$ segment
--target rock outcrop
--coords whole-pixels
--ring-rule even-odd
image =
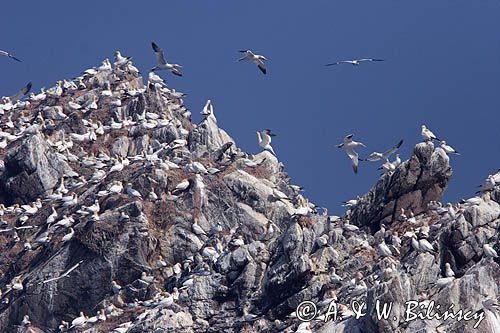
[[[305,199],[292,184],[281,163],[268,151],[249,157],[218,124],[213,113],[199,124],[192,124],[190,112],[183,106],[183,94],[168,88],[154,75],[145,86],[132,63],[124,62],[111,69],[89,70],[72,84],[67,80],[48,90],[45,97],[33,96],[2,116],[0,136],[9,144],[0,151],[3,161],[0,171],[0,262],[0,332],[111,332],[118,327],[130,332],[294,332],[299,328],[316,332],[475,332],[496,333],[493,313],[483,301],[488,298],[499,300],[500,259],[491,254],[499,248],[500,180],[480,196],[460,204],[444,206],[438,202],[452,175],[449,157],[430,142],[417,144],[410,158],[386,175],[343,216],[331,216]],[[471,320],[431,318],[409,321],[404,315],[409,300],[469,311],[478,317]],[[348,309],[340,306],[336,320],[314,320],[305,325],[297,317],[296,308],[304,301],[313,301],[322,315],[332,300],[342,305],[363,304],[363,315],[356,319]],[[377,305],[393,304],[390,318],[377,317]],[[4,126],[8,116],[14,126]],[[482,313],[486,317],[473,329]]]

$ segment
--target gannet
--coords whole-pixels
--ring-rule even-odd
[[[393,255],[391,251],[383,239],[382,239],[381,243],[377,246],[377,249],[379,253],[382,257],[388,257]]]
[[[19,92],[12,96],[8,97],[10,101],[11,102],[13,103],[17,101],[27,94],[28,94],[31,89],[32,85],[32,84],[30,81],[26,86],[22,88]]]
[[[55,228],[62,227],[67,227],[71,225],[74,221],[74,220],[71,216],[63,215],[63,218],[57,222],[54,226]]]
[[[454,271],[451,269],[451,265],[449,263],[445,263],[445,277],[454,277],[455,275]]]
[[[208,99],[201,113],[201,115],[207,116],[212,115],[213,115],[213,106],[210,99]]]
[[[342,205],[344,207],[351,207],[355,206],[358,202],[359,198],[358,196],[358,199],[354,199],[348,200],[343,202]]]
[[[348,232],[355,232],[359,230],[359,227],[356,226],[351,224],[349,220],[345,220],[343,223],[342,227],[343,229],[344,230]]]
[[[351,134],[344,137],[344,142],[335,146],[338,148],[343,148],[345,149],[347,154],[351,160],[352,162],[352,167],[354,172],[357,173],[358,171],[358,163],[359,156],[354,150],[354,148],[361,147],[366,147],[363,143],[354,141],[352,140],[353,134]]]
[[[235,239],[232,240],[230,244],[233,246],[237,247],[244,246],[245,244],[244,239],[242,235],[238,235]]]
[[[115,67],[119,67],[127,63],[131,60],[131,57],[123,57],[120,52],[120,51],[116,50],[114,54],[115,58],[115,62],[114,63]]]
[[[486,322],[488,323],[491,332],[500,332],[500,318],[498,312],[500,305],[496,299],[492,298],[486,293],[481,293],[483,300],[481,301],[485,315]]]
[[[499,257],[496,251],[492,246],[488,244],[484,244],[483,247],[483,252],[485,257],[497,258]]]
[[[396,152],[398,148],[402,145],[403,141],[403,139],[401,139],[396,145],[382,153],[376,152],[371,153],[369,157],[366,159],[369,161],[377,161],[381,160],[385,162],[386,162],[390,161],[388,160],[390,156],[391,155]]]
[[[268,150],[274,154],[276,157],[276,154],[273,149],[271,145],[272,137],[276,136],[273,132],[272,134],[270,129],[265,129],[261,132],[256,132],[257,134],[259,146],[266,150]]]
[[[75,327],[79,327],[84,325],[86,323],[87,317],[88,316],[85,316],[83,312],[80,312],[80,316],[75,318],[71,323],[70,329]]]
[[[54,207],[53,206],[51,207],[52,213],[47,217],[46,222],[46,224],[50,224],[54,222],[55,222],[55,220],[58,216],[58,214]]]
[[[442,288],[451,284],[455,279],[455,277],[453,276],[449,277],[440,278],[436,281],[436,285],[438,288]]]
[[[199,236],[202,235],[206,235],[206,232],[200,227],[198,223],[198,219],[196,218],[195,218],[192,225],[192,229],[193,233]]]
[[[422,252],[434,252],[434,249],[431,243],[425,238],[420,238],[422,239],[418,240],[418,249]]]
[[[153,42],[152,43],[152,47],[155,53],[157,59],[158,65],[151,69],[152,72],[158,70],[167,70],[171,71],[171,73],[178,76],[182,76],[182,73],[177,69],[183,67],[178,64],[171,64],[166,62],[163,51],[160,49],[158,45]]]
[[[69,233],[64,236],[61,241],[62,241],[62,243],[68,242],[69,241],[73,238],[74,234],[74,230],[71,226],[69,229]]]
[[[214,262],[215,262],[219,255],[217,251],[214,247],[210,246],[207,246],[203,248],[202,252],[202,256],[203,256],[209,259]]]
[[[62,207],[69,207],[77,204],[78,200],[78,195],[75,193],[72,194],[72,195],[64,197],[62,199],[63,202]]]
[[[78,110],[82,108],[81,105],[72,101],[69,101],[68,104],[69,107],[75,110]]]
[[[111,71],[112,69],[112,67],[110,62],[108,58],[104,59],[106,60],[103,60],[102,64],[99,68],[98,66],[98,71]]]
[[[267,60],[264,56],[255,54],[250,50],[240,50],[239,52],[244,54],[243,58],[238,59],[239,62],[244,61],[250,61],[256,64],[263,74],[267,74],[266,66],[264,62],[264,61],[268,61]]]
[[[380,170],[384,170],[385,173],[389,173],[390,174],[394,172],[401,163],[401,160],[399,154],[396,154],[395,160],[392,162],[388,161],[383,164],[379,169]]]
[[[117,327],[114,329],[113,329],[112,333],[124,333],[128,332],[129,329],[132,324],[132,322],[126,322],[124,323],[119,325],[119,327]]]
[[[460,153],[453,148],[451,146],[447,145],[446,141],[442,140],[441,142],[440,140],[440,147],[448,154],[453,154],[460,155]]]
[[[175,193],[181,192],[187,190],[190,185],[190,181],[187,179],[185,179],[178,183],[175,188],[172,192]]]
[[[357,283],[351,291],[351,295],[355,297],[358,296],[365,294],[368,289],[367,285],[366,284],[362,279],[361,281],[362,275],[358,274],[356,278]]]
[[[0,51],[0,56],[4,56],[12,59],[16,61],[21,62],[21,60],[20,60],[11,54],[5,51],[1,50]]]
[[[30,94],[30,100],[33,101],[39,102],[45,100],[46,98],[46,94],[43,87],[42,89],[41,87],[41,93],[36,95],[34,93]]]
[[[310,327],[310,322],[301,322],[298,327],[295,333],[312,333],[312,331]],[[316,319],[318,319],[317,317]]]
[[[421,128],[421,134],[422,138],[426,141],[430,141],[435,140],[442,141],[436,137],[433,132],[429,130],[426,126],[427,125],[422,125]]]
[[[109,187],[108,191],[115,194],[120,194],[122,192],[123,188],[122,182],[118,181],[116,181]]]
[[[159,269],[167,267],[167,263],[166,263],[161,255],[160,255],[157,260],[156,263],[156,267]]]
[[[133,198],[137,198],[142,199],[142,196],[140,192],[132,188],[132,184],[130,183],[127,184],[127,188],[126,190],[127,194]]]
[[[141,278],[139,279],[147,283],[148,284],[153,283],[154,281],[154,276],[146,274],[148,273],[144,271],[141,274]]]
[[[113,294],[118,294],[122,288],[115,280],[112,280],[111,282],[112,286],[111,286]]]
[[[25,315],[24,314],[23,319],[21,323],[21,326],[26,326],[24,327],[31,325],[31,323],[29,315]]]
[[[327,64],[324,66],[329,66],[341,64],[348,64],[355,65],[355,66],[359,65],[363,62],[377,62],[384,61],[383,59],[365,58],[361,58],[363,59],[345,60],[339,61],[332,63]]]
[[[280,191],[275,188],[273,188],[272,191],[272,198],[273,196],[276,201],[288,201],[290,200],[286,194]]]

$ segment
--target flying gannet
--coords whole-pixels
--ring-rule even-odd
[[[361,147],[366,147],[363,143],[354,141],[352,140],[353,134],[351,134],[344,137],[344,142],[335,146],[338,148],[343,148],[345,149],[347,154],[351,160],[352,162],[352,167],[354,172],[356,173],[358,172],[359,156],[354,150],[354,148]]]
[[[12,59],[16,61],[21,62],[21,60],[20,60],[11,54],[5,51],[0,50],[0,56],[4,56]]]
[[[151,71],[162,70],[167,70],[171,71],[171,73],[178,76],[182,76],[182,73],[177,69],[183,67],[178,64],[171,64],[166,62],[165,57],[163,52],[159,46],[153,42],[152,43],[152,47],[155,53],[157,59],[158,65],[151,69]]]
[[[17,93],[14,95],[9,97],[10,101],[13,103],[17,101],[27,94],[28,94],[31,89],[32,85],[32,83],[30,82]]]
[[[264,62],[264,61],[268,61],[267,60],[264,56],[255,54],[250,50],[240,50],[239,52],[244,54],[243,58],[238,59],[239,62],[244,61],[250,61],[256,64],[263,74],[267,74],[266,66]]]
[[[376,62],[385,61],[382,59],[364,58],[361,59],[347,60],[338,61],[333,63],[326,64],[325,66],[330,66],[342,64],[349,64],[357,66],[364,62]]]
[[[266,150],[268,150],[274,154],[276,157],[276,154],[273,149],[271,145],[272,137],[276,136],[273,132],[272,134],[270,129],[265,129],[261,132],[256,132],[257,134],[259,146]]]
[[[398,148],[402,145],[403,141],[403,139],[401,139],[396,145],[382,153],[379,152],[375,152],[371,153],[367,160],[372,162],[381,160],[385,162],[388,162],[390,156],[397,151]]]

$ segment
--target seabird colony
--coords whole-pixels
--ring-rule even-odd
[[[79,195],[80,189],[139,164],[145,167],[158,165],[165,170],[181,169],[182,159],[161,158],[161,152],[185,148],[189,143],[183,139],[177,139],[156,149],[149,149],[141,155],[114,158],[101,151],[96,155],[75,150],[76,143],[95,142],[100,136],[114,131],[131,130],[138,127],[146,130],[166,126],[174,126],[181,132],[186,130],[167,114],[143,113],[134,120],[123,113],[122,104],[143,95],[147,89],[142,87],[114,90],[111,86],[119,86],[121,81],[137,77],[140,71],[132,65],[131,57],[124,57],[117,50],[114,65],[107,59],[97,68],[88,69],[81,76],[69,81],[58,81],[56,86],[36,94],[32,93],[26,101],[21,99],[31,90],[31,83],[14,96],[1,98],[0,115],[17,110],[21,112],[29,106],[42,106],[43,101],[50,98],[54,101],[50,118],[45,117],[43,112],[22,116],[14,121],[10,116],[0,124],[1,149],[21,138],[54,129],[58,122],[64,121],[72,114],[86,114],[107,107],[114,113],[109,123],[104,124],[99,120],[84,119],[85,132],[64,134],[56,139],[46,137],[47,141],[64,160],[93,169],[92,175],[84,176],[74,171],[61,177],[58,187],[45,197],[24,205],[15,204],[7,207],[0,203],[1,233],[11,233],[13,242],[23,242],[24,251],[30,251],[36,246],[51,244],[58,238],[65,247],[73,238],[80,220],[100,221],[100,199],[113,195],[125,195],[132,200],[148,200],[154,202],[160,199],[152,185],[149,193],[141,193],[128,182],[125,187],[121,181],[115,180],[99,190],[93,203],[82,204]],[[436,256],[440,246],[439,240],[433,237],[435,229],[443,224],[452,223],[469,208],[487,203],[490,199],[490,191],[500,186],[500,172],[489,176],[480,187],[481,195],[463,201],[457,205],[448,204],[444,207],[440,202],[430,201],[426,211],[417,216],[410,210],[402,210],[393,218],[408,229],[402,236],[408,239],[416,256],[426,253]],[[332,288],[325,292],[324,305],[337,298],[337,294],[349,295],[355,299],[364,297],[369,286],[391,278],[398,271],[402,242],[397,231],[383,224],[374,236],[375,244],[362,239],[359,246],[380,257],[380,274],[365,275],[358,271],[352,280],[342,276],[332,267],[329,271]],[[155,285],[156,294],[148,301],[136,301],[122,305],[129,308],[145,307],[151,308],[168,306],[189,299],[187,290],[195,284],[199,276],[209,274],[223,251],[221,242],[218,238],[215,244],[202,247],[201,256],[206,262],[195,272],[191,270],[193,259],[170,266],[159,256],[155,269],[177,279],[179,283],[171,293],[162,290],[151,271],[143,271],[136,284],[147,286]],[[166,70],[180,77],[180,65],[167,63],[163,52],[156,43],[151,43],[158,63],[149,73],[148,88],[159,93],[171,109],[189,115],[188,111],[179,106],[184,95],[168,88],[155,71]],[[179,180],[161,200],[176,201],[192,188],[201,205],[205,199],[203,177],[199,174],[214,175],[222,170],[196,161],[184,166],[186,171],[195,173],[196,177]],[[91,326],[123,313],[123,309],[111,304],[90,317],[82,312],[70,322],[63,321],[58,328],[62,331]],[[293,207],[295,216],[305,216],[317,212],[317,207],[298,193],[296,206],[286,194],[274,188],[271,197]],[[384,152],[372,152],[366,160],[372,162],[381,161],[385,172],[391,174],[402,164],[398,154],[393,162],[389,160],[403,144],[402,140]],[[349,222],[351,211],[363,200],[359,197],[344,203],[349,209],[344,218],[329,216],[325,208],[323,212],[331,222],[339,225],[343,232],[355,234],[361,229]],[[357,174],[360,158],[355,149],[366,148],[365,144],[353,140],[353,134],[349,134],[336,146],[345,150],[351,161],[353,171]],[[446,262],[442,269],[442,276],[434,285],[439,289],[451,287],[457,277],[451,263]],[[236,148],[222,165],[227,165],[236,159],[242,159],[244,167],[255,168],[266,160],[251,158]],[[0,291],[2,303],[9,303],[9,292],[25,289],[25,276],[20,275],[12,278],[6,289]],[[425,142],[439,141],[443,155],[459,153],[439,138],[423,124],[421,134]],[[258,146],[276,155],[270,140],[275,135],[268,129],[257,132]],[[239,61],[252,61],[266,75],[265,58],[247,50]],[[44,225],[23,225],[40,210],[48,210]],[[483,247],[482,256],[488,261],[499,257],[496,249],[487,242]],[[201,113],[206,117],[204,121],[216,121],[212,101],[208,100]],[[202,240],[209,234],[196,218],[192,225],[192,232]],[[234,247],[245,246],[244,238],[231,229],[229,244]],[[124,290],[114,279],[109,287],[111,295],[119,300]],[[330,246],[330,237],[325,233],[315,240],[315,245],[321,248]],[[243,321],[249,323],[256,321],[260,316],[243,309]],[[349,61],[341,61],[327,65],[350,63],[354,66],[366,61],[382,61],[379,59],[360,59]],[[72,274],[79,262],[58,277],[39,282],[45,284]],[[113,332],[127,332],[133,322],[126,322],[114,328]],[[296,332],[305,333],[312,332],[310,323],[299,324]],[[99,95],[88,96],[83,93],[91,86],[99,86]],[[347,307],[340,305],[339,310],[344,319],[354,315]],[[484,309],[490,315],[496,300],[483,301]],[[17,232],[37,228],[41,229],[28,238]],[[279,232],[279,228],[270,220],[266,233]],[[31,325],[30,316],[24,315],[21,325],[27,327]],[[125,222],[131,218],[124,212],[120,212],[119,220]],[[70,215],[62,214],[63,208],[70,208],[75,212]],[[284,328],[286,324],[277,319],[274,326]],[[18,60],[10,54],[0,50],[0,55]],[[21,221],[20,225],[12,225],[4,219]],[[47,208],[47,200],[58,203]],[[48,111],[46,106],[40,111]],[[430,295],[421,295],[425,299]]]

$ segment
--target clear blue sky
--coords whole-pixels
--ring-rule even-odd
[[[455,173],[444,200],[453,200],[472,194],[484,177],[500,167],[500,2],[491,0],[477,1],[258,1],[91,1],[54,1],[6,2],[2,4],[0,49],[9,50],[25,62],[21,63],[0,59],[0,95],[10,95],[31,80],[35,89],[51,86],[58,79],[75,77],[84,69],[97,65],[117,49],[132,58],[143,73],[155,65],[155,59],[149,43],[156,41],[164,50],[168,60],[182,64],[185,76],[181,78],[162,73],[169,86],[189,94],[186,102],[198,122],[200,110],[208,97],[213,100],[218,121],[246,152],[258,153],[255,129],[270,128],[278,134],[274,141],[274,148],[295,183],[306,187],[305,194],[315,202],[337,213],[341,201],[367,192],[378,177],[377,164],[361,165],[359,175],[353,175],[346,153],[331,147],[350,132],[370,147],[359,151],[365,157],[373,150],[383,150],[403,138],[402,157],[406,160],[415,143],[420,140],[420,125],[425,123],[464,155],[450,158]],[[249,48],[268,57],[268,75],[264,76],[253,65],[234,63],[238,56],[237,50]],[[378,57],[387,61],[356,66],[323,67],[326,62],[359,57]]]

